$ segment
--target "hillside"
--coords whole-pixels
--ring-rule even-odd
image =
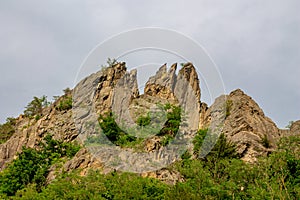
[[[126,63],[115,63],[85,78],[72,90],[65,90],[65,94],[52,103],[48,103],[44,98],[36,98],[29,104],[24,113],[15,119],[9,118],[6,124],[1,125],[0,134],[0,192],[4,199],[10,196],[41,199],[46,198],[66,198],[85,199],[89,198],[118,199],[221,199],[227,198],[232,199],[264,198],[271,199],[300,199],[300,161],[299,157],[300,133],[300,121],[293,122],[288,130],[280,130],[273,121],[267,117],[257,103],[240,89],[233,91],[229,94],[220,96],[210,107],[201,101],[201,90],[197,73],[192,63],[186,63],[176,75],[177,64],[173,64],[168,71],[165,64],[147,81],[143,95],[139,94],[136,70],[127,72]],[[8,179],[27,172],[19,171],[14,174],[12,170],[23,169],[17,167],[19,161],[23,166],[36,161],[38,165],[32,165],[45,169],[38,180],[34,171],[20,183],[16,181],[8,184]],[[207,144],[205,138],[209,138],[213,141],[214,131],[220,131],[214,145],[206,152],[201,147]],[[160,109],[165,116],[157,117],[151,113]],[[175,153],[180,145],[187,147],[180,155]],[[100,127],[107,137],[96,134]],[[160,127],[147,130],[150,125]],[[47,159],[47,167],[40,164]],[[130,130],[138,135],[129,135]],[[39,153],[45,157],[33,156]],[[150,162],[153,158],[157,159],[154,163]],[[107,144],[106,137],[112,142]],[[176,142],[180,135],[180,144]],[[131,153],[123,154],[124,150]],[[168,148],[173,148],[171,153]],[[106,150],[102,151],[104,145]],[[129,127],[125,132],[124,128]]]

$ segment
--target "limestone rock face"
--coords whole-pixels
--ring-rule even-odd
[[[215,123],[215,119],[224,117],[222,130],[229,139],[237,145],[237,149],[243,160],[249,162],[255,162],[258,157],[272,152],[276,147],[276,143],[283,135],[300,134],[300,121],[296,121],[291,125],[290,130],[280,130],[272,120],[267,117],[255,101],[239,89],[232,92],[228,95],[223,95],[216,99],[215,103],[210,106],[200,101],[201,93],[198,76],[195,67],[190,63],[185,64],[176,75],[177,64],[173,64],[168,71],[166,64],[161,67],[154,76],[150,77],[146,84],[143,95],[139,95],[136,69],[127,73],[125,63],[118,63],[112,66],[95,73],[84,79],[74,88],[73,97],[73,109],[61,111],[56,108],[61,98],[48,107],[44,108],[42,118],[38,120],[30,120],[21,115],[17,120],[15,134],[6,142],[0,145],[0,172],[6,164],[16,158],[17,153],[21,152],[23,147],[35,147],[46,134],[52,134],[54,138],[70,142],[85,136],[78,133],[78,130],[86,130],[85,135],[92,134],[93,126],[87,122],[92,120],[97,121],[99,114],[104,114],[112,111],[121,119],[128,120],[128,123],[133,123],[141,115],[146,113],[158,103],[163,104],[170,102],[181,106],[184,111],[184,118],[189,125],[189,129],[194,131],[200,128],[206,128]],[[83,148],[73,158],[65,163],[63,167],[63,171],[71,171],[78,168],[83,169],[82,176],[90,169],[102,169],[104,174],[115,169],[104,168],[103,159],[92,156],[87,149]],[[144,176],[157,178],[171,184],[184,180],[178,172],[166,169],[162,169],[157,171],[140,174]],[[145,140],[144,147],[146,152],[154,152],[161,149],[160,139],[156,135]],[[56,169],[54,165],[47,179],[49,181],[54,180]],[[134,162],[135,157],[131,156],[127,161]],[[113,156],[114,151],[107,152]],[[92,129],[84,129],[91,125]],[[95,126],[99,124],[94,122]]]
[[[173,171],[166,169],[162,169],[154,172],[149,172],[141,174],[142,177],[146,177],[159,179],[160,180],[170,185],[174,185],[178,182],[183,182],[184,180],[184,179],[179,172],[175,171]]]
[[[200,113],[201,105],[200,100],[200,96],[201,92],[200,91],[199,80],[196,71],[194,67],[191,63],[186,63],[183,67],[179,72],[176,82],[174,93],[178,100],[181,107],[185,114],[185,116],[184,116],[187,120],[187,122],[191,128],[195,131],[199,130]]]
[[[112,106],[111,111],[112,109],[112,111],[116,117],[116,121],[120,124],[121,122],[126,125],[130,126],[130,125],[135,123],[132,119],[130,114],[129,107],[133,99],[137,98],[139,95],[137,80],[137,70],[133,70],[129,73],[125,73],[122,78],[120,78],[118,82],[116,84],[113,91]]]
[[[158,71],[155,76],[150,77],[150,78],[146,84],[144,91],[145,95],[153,96],[154,97],[158,97],[161,99],[176,100],[187,115],[186,117],[190,126],[196,131],[199,127],[199,117],[201,106],[200,100],[201,94],[198,75],[195,68],[191,63],[187,63],[182,67],[176,76],[177,63],[172,65],[168,72],[166,64],[161,67]]]
[[[255,162],[257,157],[262,155],[266,155],[276,147],[276,143],[280,136],[279,130],[274,122],[270,118],[266,117],[264,113],[258,105],[252,98],[245,94],[242,90],[239,89],[232,92],[224,98],[226,98],[224,108],[225,106],[225,118],[224,123],[222,128],[222,132],[227,136],[227,138],[234,142],[237,146],[238,153],[242,156],[242,159],[248,162]],[[206,122],[202,123],[207,125],[211,119],[210,109],[209,108],[204,118]]]
[[[292,123],[291,127],[290,128],[290,133],[296,135],[300,135],[300,120],[297,121]]]
[[[163,66],[159,68],[159,69],[155,75],[149,78],[148,82],[147,82],[144,90],[144,94],[151,96],[158,97],[162,99],[166,99],[170,100],[175,99],[173,91],[174,91],[176,80],[176,72],[177,64],[173,64],[168,72],[167,71],[167,66],[165,63]]]
[[[124,62],[122,63],[118,63],[112,67],[109,67],[94,74],[88,77],[87,77],[85,81],[81,81],[76,87],[75,89],[78,91],[82,91],[85,96],[87,91],[83,88],[89,86],[92,88],[85,88],[91,91],[94,91],[96,85],[96,90],[93,98],[91,102],[89,103],[95,103],[95,111],[99,114],[103,114],[107,112],[111,111],[111,104],[113,95],[113,91],[115,84],[117,84],[119,79],[125,75],[126,71],[126,67]],[[94,82],[92,84],[86,83],[90,81]],[[80,99],[78,99],[79,101],[80,103]]]
[[[59,111],[55,108],[57,103],[55,103],[43,111],[43,117],[37,121],[34,119],[29,120],[29,119],[23,117],[22,115],[17,119],[16,130],[15,134],[5,143],[0,145],[0,170],[4,168],[6,163],[11,161],[16,157],[17,153],[21,152],[23,146],[32,148],[36,146],[41,139],[47,134],[53,135],[53,138],[63,140],[67,142],[73,141],[78,135],[76,128],[72,119],[72,110],[64,111]]]
[[[192,63],[188,63],[184,65],[182,69],[180,69],[178,77],[178,79],[183,79],[187,80],[192,88],[192,89],[195,93],[195,95],[199,101],[200,102],[201,93],[199,79],[195,68]]]
[[[151,152],[157,150],[159,150],[160,146],[161,148],[160,138],[156,136],[153,137],[148,139],[144,142],[145,144],[145,151],[147,152]]]

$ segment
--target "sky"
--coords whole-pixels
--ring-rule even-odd
[[[168,0],[161,1],[115,0],[88,0],[84,1],[72,0],[60,1],[56,0],[46,1],[31,0],[23,1],[10,0],[0,2],[0,122],[4,122],[7,117],[16,117],[23,112],[25,106],[32,100],[33,96],[47,95],[50,100],[53,96],[62,94],[62,90],[68,87],[74,87],[74,82],[79,69],[82,63],[91,50],[111,36],[128,30],[145,27],[159,27],[177,31],[193,39],[204,47],[219,69],[227,94],[235,89],[240,88],[257,102],[268,116],[280,127],[284,127],[291,121],[300,119],[300,36],[300,0],[253,0],[249,1],[233,0],[188,0],[184,1]]]

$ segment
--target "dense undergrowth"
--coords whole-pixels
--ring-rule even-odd
[[[56,164],[63,163],[66,159],[74,156],[81,146],[75,144],[54,140],[50,135],[46,136],[36,149],[25,148],[11,164],[0,173],[0,199],[173,199],[292,199],[300,199],[300,136],[291,136],[282,138],[278,144],[278,149],[265,157],[260,157],[256,164],[248,164],[240,160],[234,145],[226,139],[225,135],[221,134],[212,150],[202,159],[204,138],[208,138],[208,130],[199,130],[193,141],[194,148],[193,155],[187,152],[182,155],[182,159],[172,164],[168,169],[180,172],[185,181],[172,185],[168,185],[161,181],[150,178],[143,178],[137,174],[116,172],[104,175],[99,171],[90,171],[87,176],[80,176],[80,171],[75,171],[71,173],[62,172],[53,182],[47,185],[47,176],[50,171],[50,167]],[[108,114],[99,118],[100,126],[107,138],[115,144],[122,147],[134,148],[144,141],[127,134],[118,127],[112,114]],[[166,126],[156,135],[163,138],[162,145],[167,145],[177,132],[182,119],[181,108],[168,104],[163,108],[168,109]],[[0,143],[6,141],[15,131],[15,119],[9,118],[6,123],[0,126]],[[26,112],[30,117],[41,116],[41,108],[46,101],[36,98],[28,106]],[[70,109],[72,105],[72,99],[66,95],[58,105],[57,109],[61,111]],[[137,124],[141,127],[147,126],[151,121],[150,115],[138,117]],[[98,137],[90,137],[87,144],[101,143],[104,138]],[[265,146],[269,145],[265,142]]]
[[[2,124],[0,124],[0,144],[5,143],[15,132],[16,119],[12,118],[7,118],[6,121],[6,123]]]
[[[99,124],[104,134],[93,135],[88,137],[86,141],[86,145],[100,144],[104,144],[106,140],[104,137],[108,137],[106,138],[115,145],[123,147],[133,148],[136,149],[141,147],[143,140],[142,138],[138,138],[129,134],[121,129],[116,122],[113,113],[110,112],[103,115],[100,115],[99,120]],[[166,146],[174,137],[178,131],[181,120],[181,108],[177,106],[170,104],[166,104],[162,106],[166,113],[166,122],[161,130],[157,130],[148,126],[146,130],[143,130],[143,127],[145,127],[151,123],[151,118],[149,113],[143,117],[143,115],[138,117],[136,122],[140,129],[140,131],[147,131],[151,134],[157,132],[157,136],[161,137],[161,142],[162,146]]]
[[[299,199],[300,197],[300,136],[293,136],[282,138],[278,145],[278,150],[272,153],[267,157],[260,158],[258,162],[254,164],[247,164],[240,160],[235,152],[233,144],[229,143],[223,134],[219,138],[213,150],[204,158],[193,159],[186,153],[181,160],[168,167],[171,170],[176,170],[180,172],[185,181],[172,186],[151,178],[143,178],[136,174],[115,172],[105,175],[102,174],[98,171],[92,171],[85,177],[79,176],[79,172],[68,173],[64,173],[52,183],[37,190],[38,183],[34,181],[16,193],[12,198],[33,199]],[[194,138],[195,149],[194,154],[199,154],[197,147],[202,143],[207,130],[198,131],[198,136]]]
[[[74,156],[80,148],[80,146],[75,144],[70,143],[66,143],[53,139],[51,135],[47,135],[44,140],[39,143],[37,149],[31,148],[25,148],[24,146],[22,151],[14,161],[5,169],[0,173],[0,195],[14,196],[17,191],[22,189],[26,187],[30,184],[35,184],[35,191],[40,192],[46,185],[46,179],[49,172],[51,166],[59,162],[64,158],[70,158]]]

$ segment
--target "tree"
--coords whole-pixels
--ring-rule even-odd
[[[294,122],[295,121],[289,121],[288,125],[284,128],[290,129],[292,125]]]
[[[6,123],[0,125],[0,144],[6,142],[15,132],[16,119],[14,118],[7,118],[6,121]]]
[[[43,96],[39,98],[35,96],[31,102],[25,107],[24,115],[27,117],[31,118],[37,115],[40,116],[42,113],[43,108],[49,105],[49,102],[47,100],[47,96],[43,95],[45,96]]]
[[[56,162],[59,158],[66,157],[73,157],[77,153],[81,146],[74,144],[61,142],[63,141],[54,140],[51,135],[47,135],[44,140],[40,142],[37,149],[23,147],[22,152],[18,154],[18,156],[5,170],[0,173],[0,196],[2,192],[3,193],[9,196],[13,195],[19,190],[24,188],[31,183],[36,185],[37,192],[41,190],[46,184],[46,179],[49,172],[50,166]]]

